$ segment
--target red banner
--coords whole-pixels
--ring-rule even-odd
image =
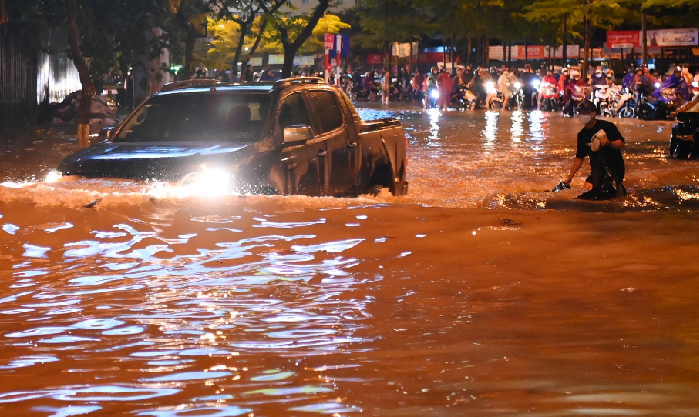
[[[367,58],[367,63],[370,64],[375,65],[379,65],[383,64],[383,56],[380,54],[369,54]]]
[[[519,59],[523,59],[536,60],[548,59],[546,48],[545,46],[535,45],[530,46],[517,46],[517,55]]]
[[[619,48],[641,48],[640,31],[607,31],[607,44],[608,48],[616,49]]]
[[[324,40],[325,45],[325,49],[330,49],[330,50],[334,49],[335,41],[335,35],[329,34],[325,34],[325,42]]]

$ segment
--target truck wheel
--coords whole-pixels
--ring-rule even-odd
[[[375,169],[370,181],[369,186],[370,191],[374,187],[385,188],[389,188],[393,193],[393,174],[390,165],[378,165]]]

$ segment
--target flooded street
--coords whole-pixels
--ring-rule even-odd
[[[362,118],[399,117],[409,135],[409,193],[406,197],[366,196],[347,199],[267,196],[228,196],[217,198],[176,195],[159,185],[98,180],[51,184],[36,181],[76,147],[68,136],[30,138],[18,145],[0,145],[0,311],[0,416],[303,416],[307,415],[434,416],[695,416],[699,414],[699,261],[699,176],[696,162],[666,159],[671,122],[616,121],[626,140],[627,200],[601,203],[574,200],[589,170],[587,161],[569,191],[548,193],[566,175],[574,154],[579,121],[545,113],[439,112],[406,107],[372,107],[361,109]]]

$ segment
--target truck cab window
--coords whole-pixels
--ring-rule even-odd
[[[344,123],[340,104],[337,100],[334,93],[327,91],[312,91],[310,94],[313,105],[319,121],[320,122],[321,134],[329,132],[342,127]]]
[[[280,129],[284,129],[291,126],[300,125],[312,126],[310,117],[306,106],[301,94],[299,93],[294,93],[285,98],[282,104],[278,120]]]

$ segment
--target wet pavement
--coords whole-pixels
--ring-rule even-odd
[[[366,196],[351,199],[247,196],[212,198],[170,195],[155,186],[127,182],[91,181],[54,185],[34,182],[75,146],[69,136],[33,137],[34,150],[2,145],[0,203],[0,414],[11,416],[135,415],[150,416],[272,416],[307,415],[448,416],[533,415],[691,416],[699,414],[699,346],[696,290],[699,286],[696,162],[666,159],[670,122],[618,121],[630,147],[626,150],[628,200],[603,203],[575,201],[584,172],[573,182],[576,189],[554,194],[547,192],[567,173],[573,154],[578,121],[543,113],[446,112],[378,106],[361,110],[364,118],[398,116],[410,136],[408,197]]]

